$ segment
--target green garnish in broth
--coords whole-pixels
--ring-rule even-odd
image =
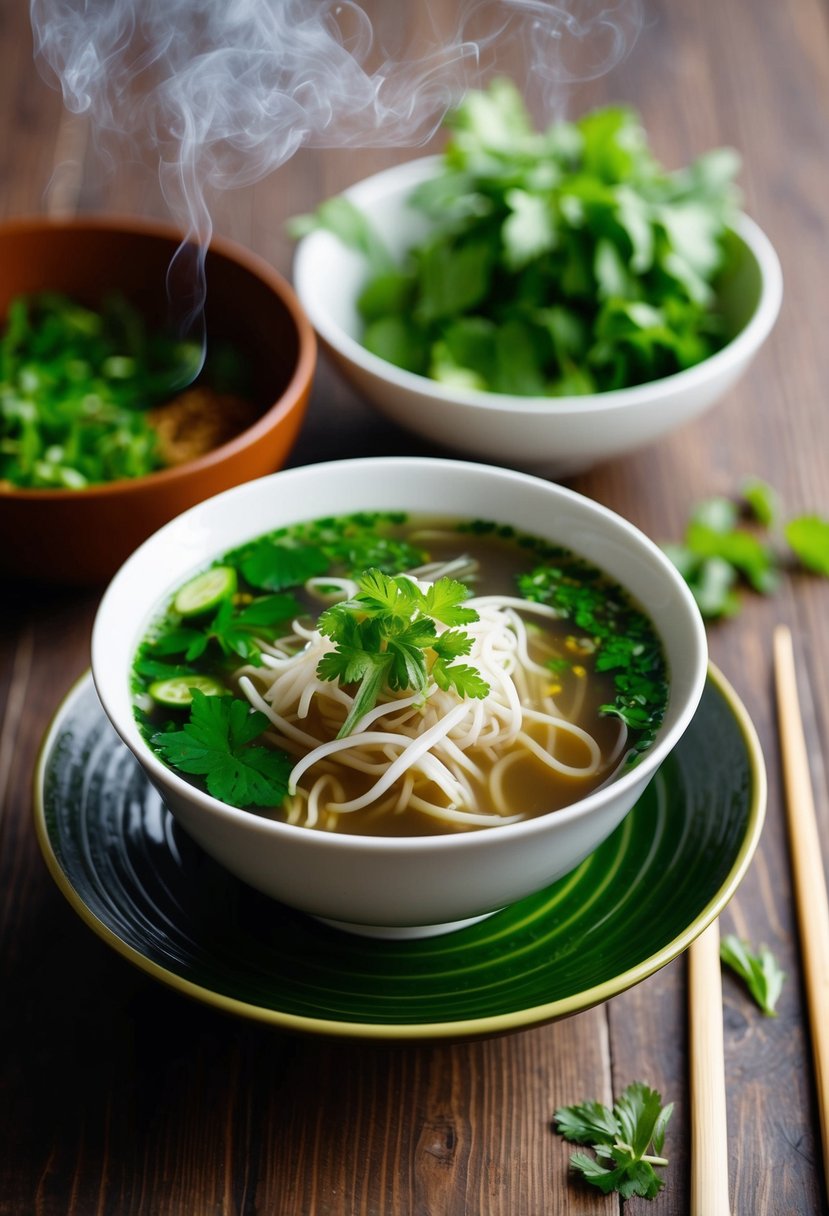
[[[277,806],[284,795],[291,766],[290,759],[278,750],[253,744],[268,724],[266,716],[251,711],[247,702],[232,698],[207,695],[194,687],[189,721],[179,730],[160,732],[152,737],[153,745],[167,762],[184,773],[204,777],[208,793],[233,806]]]
[[[424,694],[430,678],[443,690],[454,688],[460,696],[483,698],[490,688],[474,667],[455,661],[471,651],[472,639],[462,630],[453,628],[438,635],[437,624],[459,626],[478,620],[477,612],[462,606],[471,593],[462,583],[444,576],[431,584],[424,594],[411,579],[384,575],[381,571],[369,570],[357,579],[357,595],[326,610],[320,617],[316,627],[334,643],[334,649],[321,659],[316,670],[322,680],[338,680],[344,684],[359,683],[359,690],[337,737],[347,736],[369,710],[373,709],[384,686],[398,693],[411,689]]]
[[[607,581],[579,559],[563,552],[556,558],[519,579],[520,592],[529,600],[545,603],[553,607],[561,619],[570,621],[577,633],[566,643],[574,653],[573,663],[582,661],[585,654],[594,655],[595,670],[611,674],[614,698],[601,706],[601,712],[616,716],[637,732],[636,751],[645,750],[652,742],[663,718],[667,673],[662,648],[646,615],[618,593],[609,593]],[[567,658],[556,660],[553,670],[562,670]]]
[[[133,667],[134,708],[143,735],[163,760],[233,805],[264,807],[286,822],[346,831],[415,834],[491,826],[567,805],[631,762],[652,740],[667,700],[667,673],[654,628],[617,585],[573,554],[502,524],[385,512],[321,519],[276,530],[227,552],[172,594],[139,648]],[[355,566],[367,556],[380,559],[387,568]],[[264,750],[282,758],[272,768],[259,753]]]

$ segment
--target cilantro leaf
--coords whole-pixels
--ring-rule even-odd
[[[411,579],[390,576],[377,569],[371,569],[361,574],[358,579],[358,597],[360,611],[366,616],[379,616],[383,615],[401,620],[409,620],[416,606],[422,597],[420,591]]]
[[[298,216],[289,221],[289,230],[294,237],[301,237],[317,229],[327,230],[339,238],[344,244],[365,256],[371,266],[383,272],[391,265],[391,258],[385,246],[358,208],[345,196],[336,196],[322,203],[313,215]]]
[[[423,610],[427,615],[444,624],[453,626],[472,623],[478,619],[477,611],[462,606],[464,601],[470,597],[469,589],[462,583],[448,577],[442,577],[431,584],[427,590],[423,604]]]
[[[272,538],[263,537],[252,545],[243,558],[240,567],[243,576],[251,586],[270,591],[280,591],[303,584],[308,578],[324,574],[328,568],[328,560],[320,548],[308,546],[289,546],[277,544]]]
[[[424,591],[409,577],[389,575],[377,569],[368,569],[357,576],[358,591],[354,598],[334,605],[320,615],[316,628],[334,642],[334,649],[321,658],[316,669],[319,679],[358,685],[352,706],[337,736],[347,737],[366,713],[376,705],[386,686],[392,691],[425,692],[430,675],[441,689],[476,698],[485,697],[490,688],[473,665],[453,663],[454,658],[470,653],[473,639],[458,629],[448,629],[439,635],[436,624],[466,624],[478,619],[476,611],[461,606],[470,593],[464,584],[447,577],[439,578]]]
[[[780,968],[772,952],[765,945],[761,946],[759,952],[754,952],[748,943],[740,939],[735,935],[727,935],[721,940],[720,953],[722,961],[744,980],[753,998],[766,1016],[777,1016],[775,1007],[780,995],[786,974]]]
[[[285,754],[270,748],[249,745],[269,726],[267,716],[251,709],[247,702],[235,698],[208,696],[194,688],[189,720],[180,730],[155,733],[150,742],[168,764],[184,773],[204,777],[208,792],[217,799],[236,807],[258,806],[273,807],[281,803],[287,790],[288,775],[294,762]]]
[[[727,531],[718,531],[704,524],[692,521],[686,534],[686,544],[700,559],[719,558],[743,574],[753,589],[761,593],[768,593],[775,589],[778,580],[775,557],[770,547],[751,534],[738,528]]]
[[[605,1193],[617,1191],[626,1199],[636,1196],[653,1199],[664,1186],[664,1180],[656,1172],[655,1167],[667,1166],[668,1162],[662,1155],[666,1127],[673,1110],[672,1104],[663,1107],[660,1094],[641,1082],[634,1082],[625,1089],[612,1108],[596,1101],[559,1108],[554,1115],[556,1130],[568,1141],[590,1145],[596,1157],[582,1151],[571,1154],[570,1167],[585,1180]]]
[[[773,527],[778,521],[780,514],[780,501],[778,493],[767,483],[758,477],[752,477],[745,480],[740,490],[741,497],[753,515],[759,523],[767,527]]]

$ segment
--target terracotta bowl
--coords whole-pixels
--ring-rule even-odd
[[[234,344],[249,361],[258,420],[235,438],[191,462],[131,480],[125,479],[82,490],[0,490],[0,575],[62,583],[91,584],[108,579],[139,543],[173,517],[207,497],[282,467],[296,439],[309,397],[316,359],[316,339],[290,285],[266,263],[228,240],[213,239],[206,258],[207,291],[206,316],[208,338],[223,338]],[[95,308],[107,292],[118,291],[143,312],[150,324],[163,324],[167,310],[166,275],[181,237],[169,227],[130,220],[87,218],[57,221],[36,217],[0,225],[0,318],[16,296],[47,290],[58,291]]]

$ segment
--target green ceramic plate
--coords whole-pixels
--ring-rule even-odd
[[[683,739],[617,832],[568,876],[543,891],[471,927],[441,937],[405,942],[377,941],[338,932],[255,893],[212,861],[181,831],[105,718],[88,675],[75,687],[60,708],[44,742],[36,776],[35,812],[40,845],[56,882],[84,921],[131,962],[182,992],[217,1007],[290,1030],[375,1039],[463,1038],[521,1029],[575,1013],[623,991],[673,959],[713,920],[734,892],[756,848],[765,809],[765,771],[756,735],[741,703],[720,674],[712,668],[699,711]]]

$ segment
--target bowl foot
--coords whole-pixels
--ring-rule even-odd
[[[411,940],[432,937],[456,931],[479,922],[494,914],[496,910],[465,919],[445,923],[411,926],[386,926],[354,923],[321,917],[314,917],[320,922],[339,930],[362,936],[388,940]]]

